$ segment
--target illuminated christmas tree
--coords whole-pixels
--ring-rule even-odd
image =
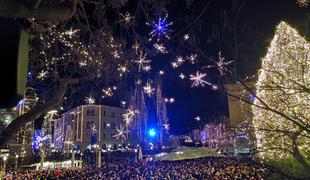
[[[264,158],[278,160],[288,158],[293,158],[299,162],[304,168],[309,170],[310,138],[309,136],[310,130],[310,43],[304,38],[299,35],[297,31],[284,22],[281,22],[276,29],[275,35],[268,50],[267,54],[262,60],[262,64],[258,79],[256,86],[256,96],[254,102],[254,125],[256,129],[257,146],[261,156]]]

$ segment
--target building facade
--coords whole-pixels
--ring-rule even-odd
[[[122,138],[116,138],[116,134],[118,133],[117,129],[124,125],[122,116],[126,110],[122,108],[103,105],[81,105],[62,114],[59,119],[54,120],[53,140],[55,147],[59,149],[68,148],[73,145],[78,146],[81,151],[85,151],[86,149],[91,147],[91,145],[96,144],[101,147],[105,147],[109,148],[125,144],[129,144],[132,142],[128,134],[124,133],[125,136]]]

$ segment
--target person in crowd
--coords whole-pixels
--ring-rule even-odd
[[[267,168],[259,164],[248,158],[224,157],[206,157],[203,158],[187,160],[171,161],[150,161],[145,164],[142,162],[137,162],[122,158],[115,158],[105,159],[105,162],[102,167],[98,168],[94,165],[86,165],[81,169],[67,169],[63,168],[49,169],[41,171],[31,170],[11,170],[7,169],[3,178],[7,180],[28,180],[32,179],[43,180],[60,180],[64,179],[81,180],[96,179],[119,180],[174,180],[185,179],[194,180],[198,179],[215,180],[226,180],[237,179],[260,180],[265,178],[270,172]]]

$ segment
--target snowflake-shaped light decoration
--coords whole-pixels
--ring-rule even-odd
[[[126,126],[128,127],[131,123],[133,121],[133,117],[138,113],[139,113],[139,111],[134,109],[133,107],[129,107],[131,108],[127,109],[127,112],[122,115],[123,119],[123,122],[124,120]]]
[[[118,51],[116,50],[112,52],[112,57],[115,59],[119,59],[120,57],[120,55]]]
[[[149,65],[144,66],[142,69],[144,70],[142,71],[149,72],[151,70],[151,66]]]
[[[87,62],[85,61],[80,61],[79,64],[80,68],[81,67],[87,66]]]
[[[132,47],[135,51],[136,55],[137,54],[140,47],[140,45],[136,40],[135,42],[132,46]]]
[[[200,120],[201,122],[201,120],[200,116],[196,116],[194,119],[199,122]]]
[[[185,75],[182,73],[180,73],[179,76],[181,79],[185,79]]]
[[[173,68],[175,69],[179,67],[178,63],[173,61],[174,62],[171,62],[172,69]]]
[[[190,80],[193,81],[192,86],[193,87],[197,87],[202,86],[203,88],[206,84],[210,85],[210,83],[209,83],[202,78],[206,77],[206,74],[204,73],[200,73],[198,70],[195,75],[190,75]]]
[[[91,96],[85,98],[85,102],[90,105],[95,104],[95,99]]]
[[[48,73],[48,71],[41,70],[38,74],[37,77],[37,79],[42,80],[43,80],[47,77]]]
[[[185,34],[183,38],[185,39],[183,40],[188,40],[190,38],[189,35],[190,34]]]
[[[189,56],[185,58],[189,60],[191,64],[195,64],[197,61],[197,54],[192,54]]]
[[[170,126],[168,123],[164,123],[163,125],[163,129],[167,131],[169,130]]]
[[[105,89],[102,89],[103,93],[103,94],[102,98],[109,97],[111,97],[113,94],[113,90],[109,87]]]
[[[222,76],[225,72],[226,72],[228,71],[227,66],[233,62],[234,61],[225,61],[225,60],[224,56],[223,58],[220,51],[219,54],[219,60],[220,61],[216,62],[216,65]]]
[[[176,69],[177,68],[185,62],[185,59],[181,56],[177,56],[175,60],[171,63],[172,67],[172,68]]]
[[[177,56],[175,61],[179,64],[177,65],[180,65],[184,63],[185,61],[185,59],[181,56]]]
[[[214,67],[218,69],[221,75],[223,75],[226,73],[224,72],[229,72],[229,69],[228,71],[227,66],[231,64],[232,63],[233,63],[232,59],[231,61],[226,61],[224,57],[221,54],[221,52],[219,52],[218,55],[219,60],[218,61],[214,61],[215,65],[209,65],[205,67],[209,68],[213,68]]]
[[[143,54],[140,50],[139,57],[136,61],[135,59],[134,62],[138,64],[138,68],[140,72],[142,70],[146,71],[150,70],[150,65],[148,64],[152,61],[146,59],[147,53]]]
[[[116,138],[118,140],[126,140],[126,138],[125,134],[126,134],[129,132],[125,130],[125,126],[120,125],[120,127],[118,128],[116,128],[117,133],[112,137]]]
[[[126,24],[130,24],[134,18],[135,17],[131,16],[132,15],[128,12],[124,13],[126,14],[120,14],[122,18],[122,22],[124,22]]]
[[[143,88],[144,91],[150,98],[151,96],[154,92],[155,88],[152,87],[150,82],[147,82],[147,83]]]
[[[156,44],[152,45],[155,47],[157,51],[163,54],[166,54],[167,53],[166,48],[163,44],[154,43]]]
[[[61,37],[63,37],[61,35],[66,35],[71,39],[75,34],[75,33],[79,31],[80,30],[75,29],[74,31],[71,27],[70,30],[68,30],[60,34],[60,38]]]
[[[301,7],[308,7],[308,6],[310,2],[310,0],[297,0],[297,4]]]
[[[126,105],[126,101],[122,101],[120,102],[122,107],[125,107]]]
[[[163,36],[169,39],[168,28],[168,27],[174,23],[170,22],[167,21],[168,15],[167,13],[166,16],[164,18],[160,18],[156,21],[154,21],[150,24],[151,23],[145,23],[150,26],[151,26],[153,30],[148,34],[151,35],[150,42],[155,36],[157,39],[158,42],[160,38],[161,37]]]
[[[118,69],[116,70],[118,70],[120,74],[119,73],[120,77],[121,77],[128,72],[127,65],[122,65],[118,64]]]

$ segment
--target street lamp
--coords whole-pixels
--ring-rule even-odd
[[[3,166],[4,170],[6,168],[6,164],[7,156],[4,156],[3,159],[4,164]]]
[[[18,165],[18,160],[19,156],[20,155],[16,154],[15,159],[15,169],[17,169]]]

